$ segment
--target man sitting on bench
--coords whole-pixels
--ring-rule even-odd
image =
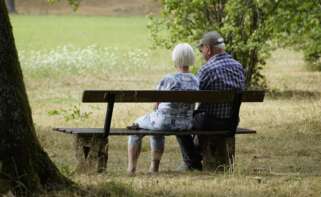
[[[196,76],[200,82],[199,90],[213,90],[217,91],[224,90],[243,90],[245,85],[244,78],[244,71],[241,64],[224,51],[224,41],[220,34],[216,32],[207,32],[202,38],[198,47],[203,57],[207,63],[202,66]],[[229,119],[231,116],[231,105],[227,104],[212,104],[200,103],[200,104],[196,112],[195,110],[193,121],[193,129],[198,130],[212,130],[223,129],[231,124]],[[193,139],[191,135],[187,135],[183,136],[176,136],[179,143],[184,163],[178,167],[178,170],[183,171],[196,169],[197,170],[201,170],[202,168],[200,152],[196,148],[193,142]],[[198,136],[200,148],[205,147],[208,140],[207,135],[206,137]]]
[[[133,125],[128,127],[130,129],[137,129],[139,128],[151,130],[165,130],[169,131],[178,130],[176,131],[191,129],[192,125],[192,116],[194,108],[194,104],[184,103],[158,103],[155,107],[155,111],[147,114],[137,119]],[[171,90],[175,91],[186,90],[198,90],[199,85],[197,80],[194,75],[189,72],[189,66],[193,65],[195,59],[193,50],[191,46],[187,44],[178,44],[174,49],[172,53],[172,59],[176,67],[178,72],[174,74],[170,74],[164,77],[160,82],[156,90]],[[128,141],[128,173],[132,176],[135,172],[138,158],[140,153],[142,137],[141,135],[130,135]],[[151,156],[151,163],[149,171],[152,172],[158,172],[160,162],[164,149],[164,144],[165,140],[164,136],[150,136]]]

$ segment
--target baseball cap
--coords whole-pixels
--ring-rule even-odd
[[[204,34],[202,38],[199,42],[197,46],[199,48],[203,46],[204,45],[216,46],[224,43],[224,39],[223,38],[218,32],[214,31],[210,32],[208,32]]]

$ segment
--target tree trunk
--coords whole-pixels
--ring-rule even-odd
[[[21,69],[13,36],[12,29],[4,0],[0,0],[0,162],[2,168],[0,172],[0,180],[5,180],[9,182],[9,186],[13,192],[19,195],[31,195],[32,192],[47,189],[60,187],[72,183],[63,176],[62,176],[56,167],[42,148],[36,136],[32,118],[31,111],[26,93]]]
[[[9,13],[16,13],[15,0],[6,0],[6,2],[7,8]]]

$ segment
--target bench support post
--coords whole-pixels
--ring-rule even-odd
[[[102,172],[106,170],[107,169],[108,153],[108,148],[109,142],[108,138],[110,131],[111,124],[113,111],[114,106],[115,96],[114,94],[107,94],[107,98],[108,102],[107,110],[105,119],[104,128],[104,134],[102,139],[105,143],[106,142],[105,148],[101,146],[102,150],[104,148],[104,151],[101,151],[102,155],[99,155],[99,158],[104,161],[104,166],[102,166],[101,171]]]
[[[108,146],[107,142],[101,135],[99,136],[95,135],[89,136],[85,136],[78,134],[77,133],[75,141],[76,151],[76,157],[78,161],[78,164],[76,170],[79,173],[94,173],[98,172],[99,173],[105,171],[108,154]]]
[[[93,172],[101,173],[107,170],[108,152],[108,138],[110,130],[111,123],[114,104],[114,100],[115,96],[113,94],[109,94],[105,96],[108,102],[108,103],[104,126],[104,135],[96,135],[94,134],[90,136],[85,136],[78,134],[76,137],[76,157],[78,160],[78,165],[76,171],[84,173],[95,173]]]
[[[203,166],[204,170],[215,171],[215,170],[222,171],[229,170],[233,170],[235,155],[235,137],[217,136],[206,136],[207,139],[206,139],[201,148],[202,150],[203,162]]]
[[[239,110],[240,110],[242,94],[237,92],[236,91],[231,108],[231,112],[230,123],[229,134],[220,136],[219,135],[215,136],[207,136],[202,140],[203,144],[201,148],[202,152],[203,160],[203,164],[204,170],[220,170],[218,171],[232,170],[234,169],[235,151],[235,135],[237,128],[239,120]]]

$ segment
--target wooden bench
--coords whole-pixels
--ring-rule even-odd
[[[203,164],[205,169],[216,169],[221,166],[233,166],[235,155],[235,134],[255,134],[256,130],[245,128],[237,128],[239,117],[239,110],[242,102],[263,102],[265,91],[245,91],[238,93],[231,91],[155,91],[137,90],[139,91],[117,90],[106,91],[100,90],[88,90],[84,91],[82,101],[85,103],[108,103],[104,126],[103,128],[53,128],[56,131],[72,134],[76,134],[76,156],[79,162],[77,169],[80,171],[89,171],[94,170],[98,172],[102,172],[106,170],[108,157],[108,136],[113,135],[166,135],[188,135],[195,134],[208,135],[209,142],[206,147],[202,149],[203,159]],[[193,130],[185,131],[159,131],[137,130],[129,130],[125,128],[111,128],[112,115],[114,107],[114,103],[149,103],[151,102],[175,102],[198,103],[211,103],[215,104],[230,103],[232,107],[232,114],[230,127],[226,130],[200,131]]]

